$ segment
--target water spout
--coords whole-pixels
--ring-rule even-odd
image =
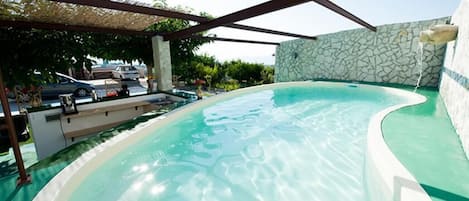
[[[445,24],[436,25],[432,26],[428,29],[420,32],[419,43],[418,58],[417,65],[419,68],[419,76],[415,85],[414,92],[420,87],[420,83],[423,75],[423,47],[424,43],[432,44],[435,45],[444,44],[448,42],[456,39],[458,31],[458,26]]]
[[[419,56],[417,62],[417,66],[420,67],[419,70],[419,76],[417,80],[417,82],[414,89],[414,93],[419,88],[420,84],[423,74],[423,45],[425,45],[421,42],[419,42],[419,47],[418,54]]]
[[[420,34],[420,42],[432,44],[444,44],[448,42],[456,39],[458,31],[458,26],[445,24],[439,24],[441,25],[436,25],[432,26],[427,30],[421,31]]]

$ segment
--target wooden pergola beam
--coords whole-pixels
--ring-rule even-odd
[[[101,33],[107,33],[123,35],[134,35],[149,36],[153,36],[158,33],[154,32],[125,30],[118,29],[104,28],[92,27],[68,25],[53,23],[32,22],[28,21],[16,21],[0,20],[0,27],[8,27],[22,29],[40,29],[45,30],[68,31],[86,32]],[[275,45],[279,45],[279,43],[275,42],[260,41],[237,39],[227,38],[213,37],[209,37],[194,35],[189,38],[197,39],[213,41],[224,41],[231,42],[250,43],[254,44]]]
[[[196,21],[204,20],[206,18],[198,16],[173,11],[154,8],[137,5],[134,5],[126,3],[118,2],[107,0],[49,0],[52,1],[79,5],[110,9],[114,10],[125,11],[135,13],[145,14],[149,15],[165,17],[181,19]]]
[[[100,33],[109,33],[123,35],[136,35],[153,36],[157,34],[156,32],[138,31],[118,29],[107,28],[95,27],[83,26],[73,25],[69,25],[54,23],[35,22],[27,21],[17,21],[19,20],[12,21],[4,20],[0,20],[0,27],[7,27],[29,29],[33,28],[36,29],[48,30],[65,31],[89,32]]]
[[[285,32],[272,30],[268,29],[261,28],[257,27],[249,26],[238,24],[226,24],[228,25],[224,25],[224,27],[234,28],[244,30],[259,32],[264,33],[279,35],[288,36],[293,37],[306,39],[315,40],[318,38],[314,36],[309,36],[298,34]]]
[[[235,39],[228,38],[212,37],[202,36],[196,35],[192,35],[194,36],[190,36],[190,38],[197,39],[205,40],[218,41],[234,42],[245,43],[255,44],[272,45],[280,45],[280,43],[276,42],[258,41],[251,40]]]
[[[123,35],[132,35],[149,36],[153,36],[157,33],[153,32],[143,31],[136,31],[116,29],[104,28],[95,27],[75,26],[61,24],[51,23],[36,22],[24,21],[16,21],[0,20],[0,27],[9,27],[16,28],[35,29],[50,30],[63,31],[71,31],[84,32],[105,33],[109,33]],[[257,44],[272,45],[279,45],[280,43],[275,42],[259,41],[238,39],[228,38],[224,38],[205,36],[194,35],[189,38],[205,40],[226,41],[232,42],[247,43]]]
[[[104,8],[122,11],[151,15],[180,19],[193,21],[197,22],[202,23],[210,21],[210,18],[189,14],[173,11],[147,7],[143,6],[128,4],[127,3],[115,2],[107,0],[50,0],[52,1],[75,4],[79,5],[90,6],[100,8]],[[316,40],[316,37],[280,31],[238,24],[233,24],[231,23],[223,25],[223,26],[231,28],[258,32],[272,34],[294,37]]]
[[[376,32],[377,30],[378,29],[374,26],[373,26],[361,19],[344,9],[339,6],[328,0],[313,0],[314,2],[331,10],[363,26],[367,28],[372,31]]]
[[[279,10],[297,5],[311,1],[309,0],[272,0],[267,2],[266,2],[232,13],[209,21],[178,31],[172,33],[164,36],[164,40],[171,40],[184,38],[199,32],[201,32],[209,29],[247,19],[264,14]]]

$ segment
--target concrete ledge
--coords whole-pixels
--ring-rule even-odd
[[[432,201],[429,196],[420,185],[413,175],[403,166],[392,152],[387,145],[383,136],[381,126],[383,119],[390,113],[401,108],[422,103],[426,101],[425,97],[420,95],[402,90],[390,88],[385,88],[391,93],[401,96],[407,97],[409,102],[404,104],[396,105],[385,109],[373,116],[370,121],[368,129],[365,172],[366,182],[369,193],[369,200],[392,201]]]

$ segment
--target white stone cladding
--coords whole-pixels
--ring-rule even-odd
[[[343,80],[388,83],[395,83],[409,85],[416,85],[420,69],[417,65],[419,58],[419,33],[433,25],[444,24],[449,21],[449,17],[435,19],[423,21],[385,25],[377,27],[377,33],[364,28],[338,32],[318,36],[317,40],[298,39],[281,43],[276,52],[275,77],[276,82],[309,80],[316,79]],[[425,44],[423,58],[423,75],[420,86],[438,86],[440,73],[446,45],[431,45]]]
[[[445,103],[447,111],[450,117],[454,127],[459,136],[467,158],[469,158],[469,22],[469,0],[462,0],[458,8],[452,18],[451,23],[457,25],[459,30],[458,35],[456,40],[448,43],[443,68],[441,75],[440,89],[440,93]]]

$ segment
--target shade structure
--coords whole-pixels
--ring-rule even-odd
[[[214,19],[209,19],[199,16],[182,13],[143,6],[138,3],[132,1],[88,0],[2,0],[0,3],[0,26],[4,27],[25,28],[23,27],[57,30],[87,31],[94,32],[117,33],[135,35],[149,35],[158,34],[153,32],[145,32],[145,29],[154,24],[167,17],[195,21],[200,23],[190,28],[163,35],[166,40],[175,40],[185,38],[197,38],[205,40],[215,40],[252,43],[272,45],[279,45],[275,42],[271,42],[196,36],[195,34],[209,29],[221,26],[273,34],[289,36],[310,39],[316,39],[315,37],[296,34],[237,24],[235,22],[275,11],[311,1],[315,2],[375,32],[377,28],[369,24],[328,0],[273,0]],[[21,171],[25,167],[20,167],[21,183],[27,183],[26,173]],[[14,151],[16,155],[21,156],[17,142],[11,142],[18,148]],[[1,100],[4,104],[8,105],[7,100]],[[20,156],[17,163],[22,163]],[[2,99],[6,99],[3,93]]]
[[[183,30],[180,30],[164,36],[165,40],[181,39],[182,38],[189,37],[194,34],[213,28],[214,28],[228,24],[258,16],[264,14],[279,10],[297,5],[311,1],[312,0],[272,0],[232,13],[226,15],[188,28]]]
[[[163,19],[163,17],[117,10],[80,5],[69,3],[64,3],[46,0],[2,0],[0,3],[0,20],[19,21],[24,21],[48,23],[69,25],[76,26],[84,26],[89,27],[141,31]]]
[[[79,5],[90,6],[98,8],[103,8],[136,13],[159,16],[170,18],[180,19],[192,21],[199,23],[205,23],[211,20],[210,18],[181,12],[176,10],[170,10],[166,8],[164,9],[135,4],[131,4],[124,2],[105,0],[50,0],[53,1],[67,3],[71,3]],[[232,23],[222,25],[225,27],[263,33],[273,34],[315,40],[317,37],[299,34],[291,33],[283,31],[280,31],[263,28],[244,25]]]

